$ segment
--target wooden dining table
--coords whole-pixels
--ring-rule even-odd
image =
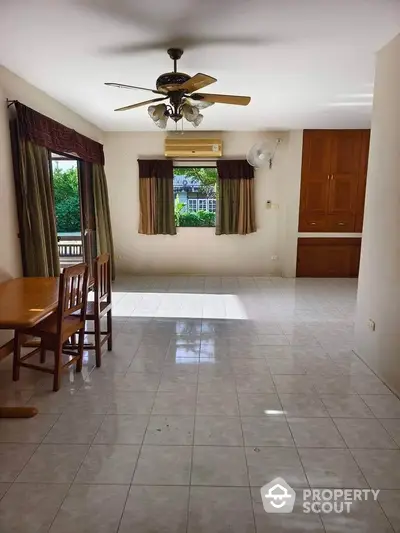
[[[43,277],[17,278],[9,280],[0,284],[0,329],[7,330],[14,330],[30,328],[51,314],[56,310],[58,303],[59,278],[53,277],[47,278]],[[0,417],[30,417],[37,413],[36,409],[32,407],[0,407]],[[3,354],[12,352],[12,340],[3,347]]]

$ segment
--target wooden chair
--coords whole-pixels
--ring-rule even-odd
[[[53,390],[58,391],[60,387],[61,375],[62,370],[76,362],[76,371],[81,372],[84,346],[84,336],[88,291],[88,266],[84,263],[64,269],[60,276],[59,285],[59,298],[57,311],[31,328],[16,331],[14,341],[13,380],[18,382],[20,374],[20,367],[30,368],[54,375],[53,384]],[[26,335],[40,338],[41,342],[40,347],[21,357],[21,350],[22,340]],[[40,352],[40,362],[45,364],[46,356],[46,350],[54,351],[54,368],[26,363],[27,359]],[[76,350],[72,351],[70,346],[66,345],[68,338],[79,332],[79,341]],[[68,361],[63,365],[62,354],[71,356]]]
[[[86,321],[94,321],[94,334],[95,340],[94,344],[85,344],[85,350],[95,350],[96,363],[96,367],[101,367],[101,354],[103,345],[107,342],[107,347],[108,351],[112,351],[112,294],[110,254],[106,253],[97,257],[94,262],[94,282],[93,286],[94,296],[94,301],[87,302]],[[107,314],[107,331],[101,331],[101,319]],[[85,331],[85,334],[93,334],[93,331]]]

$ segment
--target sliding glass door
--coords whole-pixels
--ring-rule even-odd
[[[84,261],[90,266],[91,278],[93,274],[93,260],[96,255],[96,239],[93,192],[91,170],[92,166],[68,154],[52,153],[50,164],[54,192],[59,256],[61,269]]]

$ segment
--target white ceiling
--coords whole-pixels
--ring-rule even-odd
[[[368,127],[371,111],[374,74],[374,54],[400,31],[400,2],[396,0],[65,0],[0,0],[0,63],[103,129],[133,131],[158,130],[149,118],[145,107],[121,113],[114,113],[113,108],[152,98],[151,93],[110,88],[103,85],[105,80],[154,88],[158,74],[172,70],[172,62],[162,48],[131,53],[116,53],[114,49],[126,45],[165,42],[170,45],[189,42],[178,69],[192,75],[200,71],[218,78],[218,82],[207,88],[207,92],[251,95],[252,101],[248,107],[216,105],[204,111],[203,130],[223,130],[287,129],[309,127]],[[251,38],[260,42],[244,44],[196,44],[196,39],[223,38]]]

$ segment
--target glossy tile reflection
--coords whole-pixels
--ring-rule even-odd
[[[218,533],[228,531],[242,533],[375,531],[399,530],[400,472],[400,402],[353,352],[353,322],[356,294],[355,280],[336,280],[194,277],[120,278],[114,288],[114,350],[104,354],[102,367],[96,370],[92,353],[85,354],[83,375],[65,374],[60,393],[51,393],[51,379],[22,368],[20,383],[12,383],[9,359],[0,363],[0,401],[6,405],[35,405],[41,413],[31,420],[0,420],[0,531],[20,533],[124,533],[130,531],[137,533]],[[261,503],[259,488],[279,475],[299,491],[304,488],[379,488],[383,490],[377,504],[355,508],[350,516],[305,515],[298,504],[290,515],[266,515]]]

